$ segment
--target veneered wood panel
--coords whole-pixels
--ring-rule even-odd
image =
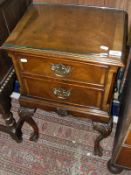
[[[107,53],[107,56],[109,51],[104,51],[101,48],[102,45],[109,47],[106,49],[122,51],[123,45],[123,41],[124,29],[123,29],[125,13],[120,11],[105,9],[101,9],[81,6],[77,9],[75,6],[45,5],[35,5],[35,9],[31,8],[25,15],[22,20],[17,26],[14,31],[15,35],[12,33],[6,42],[7,45],[12,45],[21,47],[36,48],[40,50],[48,50],[53,51],[66,52],[69,54],[73,53],[73,55],[80,54],[79,57],[90,55],[87,57],[94,55],[94,60],[100,56],[100,62],[102,62],[101,53]],[[43,28],[42,35],[41,32],[41,28]],[[116,61],[121,59],[112,59]],[[108,57],[106,59],[106,65],[107,63]],[[109,57],[112,55],[109,53]],[[111,58],[109,58],[110,62],[111,62]]]
[[[65,4],[63,3],[70,4],[83,4],[96,6],[107,7],[122,9],[127,11],[129,15],[129,28],[131,25],[131,0],[32,0],[35,2],[41,2],[56,3],[60,3]]]
[[[18,56],[18,57],[17,61],[20,66],[22,72],[24,73],[42,76],[57,78],[60,80],[65,79],[63,80],[82,82],[80,83],[85,83],[94,84],[92,85],[103,87],[105,82],[105,78],[107,71],[108,66],[92,64],[90,63],[82,64],[84,63],[69,61],[68,59],[54,58],[56,59],[51,58],[37,57],[22,55]],[[61,72],[54,70],[53,71],[51,67],[54,65],[61,65],[65,70],[68,66],[70,69],[69,73],[62,76],[59,76],[62,74],[60,74]],[[27,62],[22,63],[21,60],[21,58],[26,58]]]
[[[27,76],[22,75],[22,77],[24,81],[23,87],[27,87],[26,88],[23,93],[33,97],[35,97],[48,100],[55,101],[62,103],[71,104],[81,106],[88,106],[93,107],[100,108],[103,94],[103,92],[102,90],[90,88],[86,86],[80,86],[76,84],[63,83],[63,81],[59,81],[51,78],[41,78],[43,79],[38,78],[35,76],[33,76],[33,79],[30,75],[29,77]]]

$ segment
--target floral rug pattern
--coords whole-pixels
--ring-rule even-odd
[[[37,110],[33,117],[37,124],[39,128],[40,136],[37,142],[33,142],[29,141],[29,137],[32,130],[29,125],[25,124],[23,128],[24,137],[23,142],[19,144],[12,140],[9,135],[4,133],[0,132],[0,175],[108,175],[112,174],[107,170],[107,161],[110,159],[113,142],[115,131],[115,126],[111,135],[103,141],[102,145],[104,149],[104,153],[103,157],[93,156],[93,149],[94,141],[98,134],[92,127],[92,123],[89,119],[76,118],[72,116],[62,117],[58,116],[55,112],[49,112],[38,109]],[[17,112],[19,107],[19,103],[16,99],[12,99],[12,111],[16,120],[18,120],[18,116]],[[131,172],[129,171],[123,171],[120,175],[129,175]],[[3,121],[0,115],[0,123],[4,122]]]

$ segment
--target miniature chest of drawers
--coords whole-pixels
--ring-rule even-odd
[[[118,72],[119,68],[124,66],[124,53],[125,31],[125,20],[126,14],[122,11],[117,11],[110,9],[105,9],[83,6],[65,5],[33,4],[28,9],[24,16],[3,46],[3,49],[7,50],[8,53],[12,59],[20,84],[21,90],[20,105],[21,103],[20,118],[17,131],[21,137],[21,128],[25,120],[34,127],[35,132],[30,139],[36,139],[38,136],[38,129],[33,120],[29,117],[34,112],[33,108],[40,108],[48,110],[55,110],[61,114],[66,115],[68,112],[76,116],[89,118],[94,121],[105,123],[101,126],[95,124],[94,129],[98,130],[100,134],[95,143],[95,154],[102,155],[102,150],[99,142],[110,134],[112,126],[112,119],[110,116],[110,110],[114,84],[117,72]]]

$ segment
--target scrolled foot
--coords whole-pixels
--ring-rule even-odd
[[[29,118],[25,121],[30,125],[31,125],[34,131],[33,132],[30,137],[30,141],[32,141],[36,142],[38,140],[39,136],[39,131],[37,125],[33,119],[31,118]]]
[[[103,154],[103,149],[99,144],[99,146],[94,148],[94,155],[97,155],[101,157]]]
[[[22,131],[22,127],[24,123],[24,120],[20,118],[17,123],[15,133],[18,139],[21,141],[23,140],[22,135],[23,135]]]
[[[109,136],[112,131],[113,123],[113,121],[111,117],[108,123],[109,124],[101,124],[93,123],[93,126],[94,130],[98,131],[100,133],[98,137],[96,138],[94,146],[94,155],[102,156],[103,154],[103,149],[100,144],[101,141],[105,138]]]
[[[36,133],[33,133],[31,134],[30,141],[32,141],[36,142],[38,140],[39,136],[39,134],[35,132]]]
[[[13,139],[18,143],[21,143],[22,141],[22,137],[18,136],[16,133],[16,129],[15,128],[13,129],[12,130],[10,134]]]
[[[107,167],[109,171],[113,174],[120,174],[123,170],[123,168],[116,166],[110,161],[112,160],[109,160],[107,164]]]

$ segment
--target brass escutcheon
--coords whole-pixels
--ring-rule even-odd
[[[53,91],[53,93],[57,98],[62,99],[68,99],[66,98],[70,97],[71,93],[71,92],[72,91],[61,88],[54,88]]]
[[[71,67],[63,64],[51,64],[51,70],[55,72],[55,75],[60,77],[64,77],[70,73],[71,71]]]

